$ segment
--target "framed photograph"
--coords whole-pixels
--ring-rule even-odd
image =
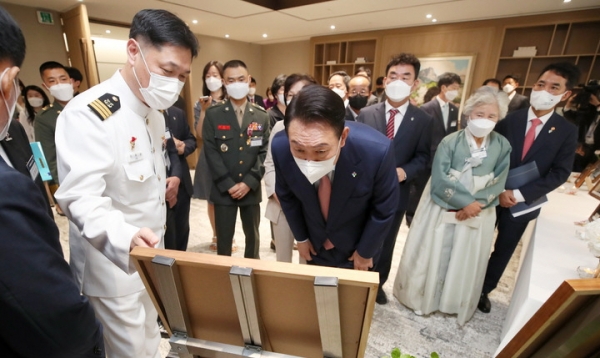
[[[586,167],[575,181],[575,186],[578,188],[582,186],[586,181],[589,177],[591,184],[596,184],[600,179],[600,160],[594,163],[590,164]]]
[[[600,200],[600,181],[598,181],[592,188],[589,192],[589,196],[590,195],[599,200]]]
[[[457,73],[461,79],[459,94],[452,102],[459,108],[459,119],[462,112],[462,107],[466,98],[468,98],[471,84],[471,79],[473,74],[475,58],[475,54],[468,54],[466,55],[434,55],[419,57],[421,64],[421,68],[418,76],[420,83],[418,88],[411,96],[418,106],[423,104],[425,95],[430,88],[437,86],[437,82],[440,76],[447,72]]]

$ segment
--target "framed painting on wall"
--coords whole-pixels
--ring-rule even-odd
[[[437,86],[437,82],[442,74],[449,72],[455,73],[459,75],[461,79],[459,94],[452,102],[459,108],[459,115],[462,114],[462,109],[465,99],[469,97],[469,93],[465,92],[470,89],[474,67],[475,57],[474,53],[466,55],[432,55],[419,58],[421,66],[418,78],[420,82],[418,88],[411,96],[417,106],[421,106],[424,102],[425,95],[430,88]]]

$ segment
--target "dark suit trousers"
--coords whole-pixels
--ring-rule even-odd
[[[245,236],[245,249],[244,258],[259,258],[259,240],[260,208],[259,204],[242,206],[232,205],[221,205],[215,204],[215,221],[217,240],[217,254],[222,255],[231,256],[231,249],[233,237],[234,237],[237,212],[239,207],[242,225]]]
[[[391,267],[394,250],[397,237],[400,226],[405,213],[405,211],[404,210],[396,212],[394,220],[391,228],[383,243],[382,248],[379,259],[375,265],[374,271],[379,272],[380,289],[384,285],[387,280],[388,279]]]
[[[190,230],[189,222],[190,204],[191,199],[183,186],[180,186],[178,193],[177,204],[171,209],[167,209],[167,228],[165,234],[165,248],[182,251],[186,251],[188,243]]]
[[[487,269],[482,292],[487,294],[495,289],[523,234],[530,221],[517,221],[511,214],[509,210],[498,205],[496,209],[497,219],[497,225],[498,233],[493,252],[490,257]]]
[[[416,211],[422,195],[426,186],[428,181],[431,174],[431,170],[429,168],[426,172],[420,175],[413,180],[410,184],[410,189],[407,208],[406,213],[406,220],[409,228]]]

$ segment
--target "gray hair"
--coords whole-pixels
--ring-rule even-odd
[[[476,90],[466,102],[464,108],[463,113],[469,117],[474,109],[483,105],[492,104],[498,105],[499,111],[499,120],[504,118],[507,114],[509,101],[507,94],[494,88],[487,86],[483,86]]]
[[[336,76],[341,76],[346,87],[346,90],[348,90],[351,77],[344,71],[338,71],[331,73],[331,74],[328,79],[328,84],[332,77]]]

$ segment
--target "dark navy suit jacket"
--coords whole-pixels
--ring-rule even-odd
[[[165,123],[169,130],[172,136],[185,143],[184,153],[176,156],[181,167],[179,170],[181,174],[180,180],[181,180],[179,191],[183,187],[189,196],[192,196],[193,192],[193,186],[188,163],[187,162],[186,157],[196,149],[196,139],[191,133],[184,111],[176,107],[171,107],[163,113],[165,118]],[[172,138],[169,142],[173,142]]]
[[[560,115],[553,113],[542,129],[525,157],[521,160],[527,124],[528,107],[509,114],[497,124],[495,130],[507,138],[512,146],[510,161],[510,169],[535,161],[540,174],[540,178],[519,188],[521,193],[525,199],[526,203],[530,203],[552,191],[564,183],[568,178],[571,172],[577,143],[577,128]],[[519,221],[529,221],[539,216],[540,209],[513,219]]]
[[[425,173],[430,162],[432,137],[433,119],[426,113],[411,104],[409,104],[400,126],[393,141],[395,160],[395,167],[399,167],[403,168],[407,175],[407,179],[399,184],[400,190],[400,196],[397,206],[399,211],[405,211],[407,207],[410,189],[409,183],[419,175]],[[386,129],[385,102],[363,108],[357,118],[358,122],[364,123],[376,129],[385,135]]]
[[[350,130],[335,167],[328,218],[326,222],[321,212],[316,189],[304,176],[295,162],[290,151],[288,138],[284,130],[275,136],[271,148],[276,171],[276,193],[293,234],[300,241],[308,238],[317,252],[315,263],[323,265],[351,267],[352,263],[346,260],[357,250],[363,258],[372,258],[377,255],[394,219],[398,200],[398,187],[392,148],[388,139],[371,128],[356,122],[344,123]],[[324,241],[329,238],[346,262],[336,263],[319,261],[319,255]]]
[[[0,357],[104,357],[102,327],[95,317],[94,311],[85,296],[81,296],[68,264],[64,259],[59,239],[59,232],[53,220],[45,210],[46,204],[42,195],[31,180],[7,165],[0,157],[0,315],[4,324],[0,325]]]

